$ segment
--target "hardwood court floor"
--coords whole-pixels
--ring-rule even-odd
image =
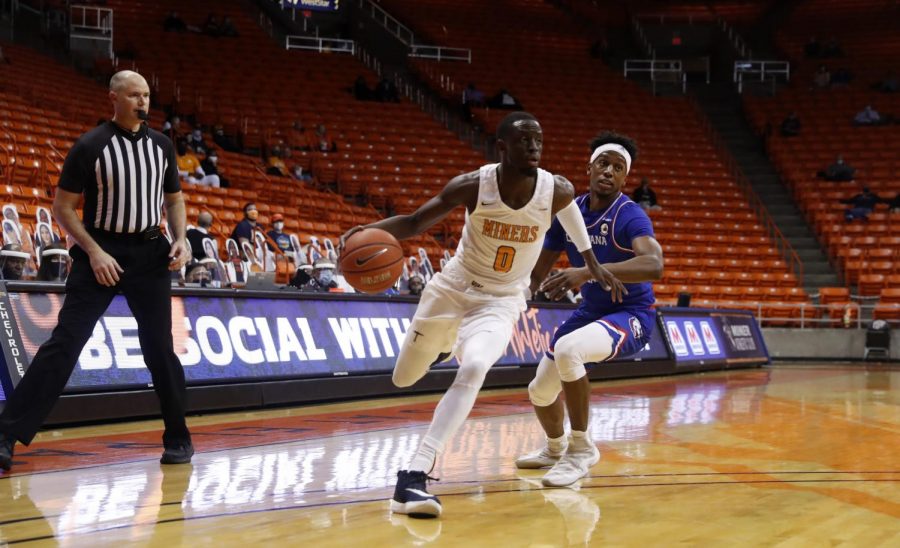
[[[604,456],[576,489],[541,489],[539,471],[516,472],[513,458],[542,440],[523,390],[485,391],[471,417],[448,448],[433,475],[442,479],[430,488],[442,498],[445,516],[438,520],[417,520],[389,514],[388,505],[397,469],[406,464],[424,432],[437,396],[416,397],[190,418],[198,452],[192,465],[160,467],[157,421],[43,432],[30,448],[18,447],[13,473],[0,476],[0,543],[75,546],[404,546],[723,546],[900,546],[900,369],[852,367],[783,367],[596,384],[592,395],[592,433]]]

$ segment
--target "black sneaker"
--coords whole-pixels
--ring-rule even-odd
[[[194,453],[194,449],[191,443],[187,443],[165,448],[160,461],[163,464],[181,464],[190,463],[192,457]]]
[[[441,504],[438,498],[426,492],[426,480],[439,481],[420,471],[414,471],[400,470],[398,474],[398,479],[391,505],[391,511],[395,513],[406,514],[414,518],[434,518],[441,515]]]
[[[7,435],[0,435],[0,468],[7,471],[11,468],[13,460],[14,450],[16,439]]]

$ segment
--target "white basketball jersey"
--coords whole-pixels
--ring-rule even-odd
[[[533,197],[521,209],[512,209],[503,202],[500,195],[497,176],[499,164],[491,164],[480,167],[478,201],[473,212],[467,212],[461,239],[455,255],[444,270],[453,277],[464,276],[467,286],[482,292],[500,295],[520,294],[529,285],[531,272],[543,247],[544,236],[552,221],[552,205],[554,186],[553,174],[539,168]]]

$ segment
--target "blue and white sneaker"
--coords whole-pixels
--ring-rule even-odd
[[[393,497],[391,501],[391,512],[408,515],[414,518],[434,518],[441,515],[441,503],[436,496],[428,493],[426,489],[426,480],[439,481],[429,476],[424,471],[402,470],[398,472],[398,479]]]

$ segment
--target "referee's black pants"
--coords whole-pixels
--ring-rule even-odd
[[[116,260],[124,271],[115,287],[103,286],[97,282],[86,253],[78,245],[70,249],[74,264],[66,283],[66,296],[58,317],[58,324],[51,336],[39,349],[22,379],[9,398],[0,419],[0,432],[14,437],[26,445],[30,443],[62,392],[93,329],[117,293],[123,293],[137,322],[140,346],[160,402],[165,428],[162,444],[167,447],[190,442],[190,436],[185,421],[186,393],[184,371],[173,349],[171,310],[171,280],[168,268],[170,244],[163,236],[144,241],[140,236],[127,236],[91,233],[99,245]]]

